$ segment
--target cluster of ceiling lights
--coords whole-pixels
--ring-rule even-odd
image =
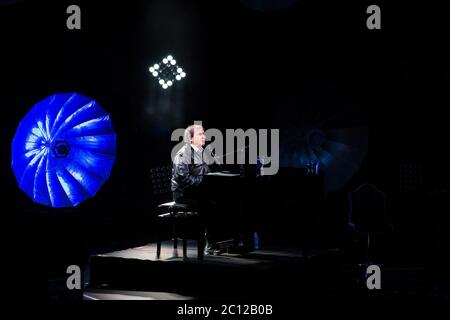
[[[168,57],[163,58],[162,63],[157,63],[148,69],[156,79],[157,78],[158,82],[164,90],[170,87],[177,81],[179,81],[185,77],[186,77],[186,74],[181,67],[178,66],[176,60],[170,55],[166,56]]]

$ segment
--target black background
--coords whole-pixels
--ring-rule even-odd
[[[1,76],[0,154],[1,232],[7,263],[1,266],[9,276],[7,282],[15,294],[51,294],[49,279],[63,277],[65,265],[85,262],[86,256],[94,247],[120,247],[131,241],[143,243],[152,237],[152,227],[140,223],[153,207],[148,171],[151,167],[169,162],[171,132],[195,120],[202,120],[206,128],[283,128],[286,123],[283,114],[294,115],[306,107],[324,114],[338,115],[335,125],[342,127],[364,125],[369,127],[369,153],[356,177],[344,189],[329,197],[334,200],[361,181],[371,181],[387,191],[394,191],[398,164],[405,161],[422,163],[426,168],[427,190],[448,188],[448,143],[446,131],[448,122],[449,52],[448,11],[435,5],[395,4],[379,3],[382,11],[382,30],[366,29],[366,9],[372,2],[349,4],[343,2],[301,1],[284,10],[263,12],[249,8],[238,1],[95,1],[19,1],[15,4],[0,6]],[[17,186],[11,167],[11,142],[19,122],[35,103],[54,93],[75,92],[94,98],[111,116],[118,135],[117,159],[110,178],[96,196],[75,208],[58,210],[34,204]],[[187,78],[164,93],[148,72],[149,66],[161,60],[170,52],[187,72]],[[68,30],[66,9],[71,3],[81,6],[82,30]],[[429,203],[425,203],[416,222],[419,226],[429,215]],[[30,289],[28,281],[33,281],[35,289]],[[36,274],[34,278],[28,277],[29,272]]]

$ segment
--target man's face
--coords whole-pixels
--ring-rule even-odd
[[[205,135],[203,127],[195,127],[194,130],[194,135],[191,139],[191,144],[192,144],[198,147],[201,147],[205,145]]]

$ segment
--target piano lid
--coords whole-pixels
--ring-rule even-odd
[[[207,176],[211,176],[228,177],[238,177],[241,175],[237,173],[223,172],[211,172],[207,174]]]

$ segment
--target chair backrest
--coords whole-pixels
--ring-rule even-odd
[[[364,232],[379,232],[386,231],[389,227],[387,213],[387,195],[373,185],[366,183],[349,193],[350,209],[350,214],[349,221],[355,225],[357,231]]]
[[[171,193],[171,186],[172,166],[168,164],[167,166],[157,167],[150,169],[150,174],[152,183],[153,193],[155,195],[167,194]]]

